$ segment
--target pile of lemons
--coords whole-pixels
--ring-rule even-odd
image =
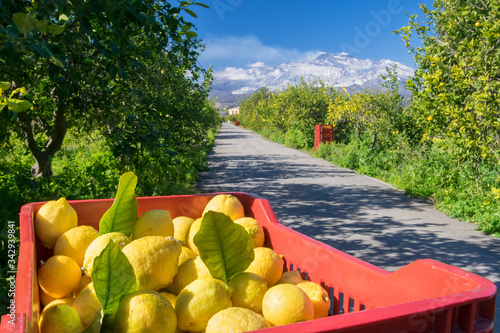
[[[205,208],[204,213],[210,210],[226,214],[236,223],[244,227],[253,240],[255,259],[245,271],[235,276],[226,283],[212,277],[208,268],[201,259],[193,238],[200,228],[202,218],[194,219],[183,216],[172,218],[167,210],[150,210],[141,215],[134,224],[131,236],[112,231],[101,236],[92,226],[78,225],[77,214],[64,198],[44,204],[37,213],[35,220],[35,232],[43,246],[53,250],[54,254],[38,270],[40,297],[43,308],[39,321],[40,332],[82,332],[94,319],[101,309],[101,305],[96,295],[91,276],[94,260],[111,240],[118,244],[134,269],[137,282],[137,291],[123,296],[115,313],[106,316],[100,332],[244,332],[315,319],[327,316],[330,308],[330,300],[324,288],[317,283],[303,280],[298,271],[284,271],[284,261],[282,256],[264,245],[266,235],[257,220],[245,216],[244,208],[237,198],[228,194],[220,194],[213,197]]]

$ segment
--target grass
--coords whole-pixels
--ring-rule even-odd
[[[365,175],[379,179],[392,185],[409,195],[429,200],[435,204],[436,208],[452,217],[463,221],[475,223],[479,229],[485,233],[500,237],[500,201],[491,190],[499,186],[500,180],[500,166],[484,163],[478,167],[469,162],[458,163],[454,156],[445,151],[435,148],[430,148],[426,150],[414,150],[409,153],[403,154],[401,150],[372,150],[355,139],[347,144],[339,144],[321,145],[314,156],[325,159],[336,165],[353,170]]]

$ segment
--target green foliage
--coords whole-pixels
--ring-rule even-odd
[[[259,134],[268,139],[271,141],[283,144],[285,143],[285,134],[281,132],[273,130],[272,128],[265,127],[259,131]]]
[[[205,157],[213,142],[221,120],[208,95],[212,79],[211,71],[200,68],[197,59],[203,47],[194,30],[194,25],[184,18],[197,16],[190,7],[206,5],[191,1],[181,1],[176,7],[168,2],[140,0],[131,2],[115,0],[51,0],[35,1],[21,0],[0,3],[0,199],[0,212],[5,219],[17,221],[20,207],[26,203],[60,198],[77,199],[111,198],[116,194],[116,179],[125,172],[132,171],[139,177],[139,196],[176,194],[193,192],[198,172],[205,166]]]
[[[288,129],[285,134],[284,137],[284,144],[285,146],[294,148],[299,149],[305,149],[309,148],[309,141],[305,134],[302,131],[294,129]]]
[[[110,180],[122,171],[133,170],[144,180],[144,194],[181,190],[193,182],[195,175],[193,169],[200,168],[206,141],[220,121],[214,107],[207,100],[211,76],[210,72],[199,68],[196,61],[201,45],[192,30],[193,26],[181,17],[193,1],[183,1],[178,8],[166,3],[139,1],[126,5],[120,1],[47,1],[38,2],[25,1],[5,2],[0,7],[0,58],[2,118],[0,122],[0,145],[3,151],[17,160],[1,160],[0,174],[5,182],[0,190],[1,194],[14,199],[9,211],[17,211],[20,202],[26,202],[27,192],[36,191],[52,196],[62,195],[75,198],[108,197],[112,195]],[[83,145],[78,151],[66,143],[68,133],[91,133],[99,146],[90,153]],[[31,103],[33,108],[16,109],[6,102],[14,100],[19,95],[23,102]],[[188,165],[184,170],[180,165]]]
[[[1,144],[6,144],[6,134],[15,132],[22,138],[35,161],[31,171],[36,178],[53,176],[51,161],[62,146],[68,129],[76,128],[89,132],[97,129],[124,168],[136,168],[138,177],[147,164],[144,157],[157,158],[174,155],[192,140],[199,141],[213,125],[215,109],[206,101],[212,73],[199,67],[197,58],[202,46],[193,29],[193,24],[186,21],[182,14],[196,15],[188,7],[192,5],[206,6],[192,1],[182,1],[177,8],[169,3],[141,0],[127,3],[117,0],[44,1],[20,1],[3,3],[0,9],[0,70],[2,81],[11,82],[12,95],[21,86],[26,92],[22,101],[33,103],[33,108],[15,111],[9,103],[10,113],[2,112],[6,121],[0,123]],[[172,158],[161,162],[172,163]]]
[[[415,141],[415,135],[411,129],[414,128],[412,119],[408,114],[402,103],[402,97],[399,93],[399,83],[397,77],[397,67],[391,69],[387,68],[387,76],[381,76],[386,80],[384,85],[385,89],[375,92],[371,90],[367,91],[350,94],[344,89],[344,94],[339,94],[331,100],[328,111],[328,121],[337,124],[336,136],[338,141],[349,143],[351,134],[355,133],[359,140],[368,142],[371,149],[376,149],[382,147],[393,147],[400,146],[406,142],[411,142]]]
[[[268,88],[260,88],[259,90],[246,99],[241,102],[240,109],[240,118],[242,123],[251,128],[258,131],[265,127],[265,121],[261,118],[260,114],[265,112],[267,105],[268,101],[272,98],[273,94],[269,90]]]
[[[0,201],[0,212],[6,219],[17,220],[20,208],[24,203],[57,199],[63,196],[69,199],[86,199],[109,198],[116,196],[116,180],[126,171],[104,143],[104,139],[99,139],[93,132],[91,135],[70,131],[65,144],[55,155],[53,161],[54,176],[48,179],[44,178],[33,179],[29,171],[33,160],[30,154],[26,153],[22,141],[14,133],[7,149],[0,152],[0,197],[10,199]],[[152,165],[149,170],[161,170],[162,176],[152,174],[138,179],[137,196],[177,194],[190,193],[194,191],[193,185],[197,179],[197,173],[205,167],[206,161],[206,155],[210,150],[215,139],[216,129],[210,129],[203,141],[187,146],[173,158],[174,163],[162,165]],[[153,183],[161,177],[169,181],[161,184]],[[148,161],[155,164],[153,160]]]
[[[312,149],[314,145],[314,125],[325,122],[331,96],[338,94],[335,89],[327,87],[320,81],[307,82],[303,79],[295,85],[289,85],[287,89],[274,94],[266,88],[262,88],[241,103],[240,108],[241,120],[244,125],[261,133],[272,140],[300,149]]]
[[[239,114],[235,114],[231,115],[228,115],[223,118],[224,123],[225,122],[229,122],[227,121],[234,123],[236,121],[242,122],[241,115]]]
[[[397,31],[402,37],[410,51],[414,53],[417,66],[414,77],[408,82],[408,88],[413,92],[412,101],[413,113],[418,124],[424,133],[423,139],[431,141],[436,139],[445,141],[452,148],[451,153],[458,159],[465,161],[473,160],[476,164],[476,171],[482,162],[500,163],[500,120],[500,97],[497,93],[500,89],[500,7],[497,0],[473,0],[469,1],[451,0],[434,1],[432,10],[421,4],[422,16],[412,15],[408,26]],[[411,47],[410,40],[411,35],[416,33],[423,43],[423,47]]]
[[[414,128],[411,123],[411,119],[405,115],[396,74],[396,69],[388,69],[386,89],[378,92],[368,91],[351,95],[346,90],[342,93],[331,87],[327,87],[320,81],[305,82],[303,79],[295,85],[291,85],[285,90],[274,93],[263,87],[247,99],[243,101],[240,107],[242,123],[274,141],[283,143],[287,146],[302,149],[311,150],[314,145],[314,125],[319,124],[334,124],[336,142],[349,142],[352,133],[357,133],[359,140],[368,139],[373,150],[379,140],[385,140],[384,144],[396,145],[414,135],[406,130]]]

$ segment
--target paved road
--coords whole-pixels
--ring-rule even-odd
[[[386,184],[371,178],[357,174],[350,170],[337,167],[323,160],[311,157],[307,154],[264,139],[253,132],[225,123],[222,127],[209,158],[209,170],[201,175],[199,189],[206,192],[239,191],[255,194],[269,201],[280,223],[338,249],[389,271],[393,271],[417,259],[431,258],[483,276],[500,286],[500,240],[476,231],[474,225],[453,219],[434,209],[431,204],[423,200],[412,198]],[[500,323],[500,299],[497,298],[496,320]],[[495,332],[500,333],[500,324],[496,324]]]

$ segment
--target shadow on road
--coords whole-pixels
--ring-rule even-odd
[[[498,257],[498,242],[484,242],[481,246],[471,243],[467,240],[455,240],[431,231],[425,231],[431,226],[445,226],[447,223],[431,222],[422,219],[405,221],[404,215],[398,220],[390,216],[373,216],[369,211],[381,212],[397,209],[404,211],[424,212],[426,202],[406,196],[389,188],[384,189],[373,186],[361,187],[353,185],[342,186],[322,185],[322,179],[329,177],[350,177],[354,172],[343,169],[324,170],[315,166],[286,161],[280,156],[267,156],[266,158],[242,156],[235,156],[227,166],[227,157],[212,156],[212,172],[221,176],[210,180],[210,188],[214,191],[242,191],[258,195],[268,200],[281,223],[295,230],[380,267],[396,268],[421,258],[429,258],[463,267],[474,267],[476,273],[497,275],[500,282],[500,262],[494,262],[482,267],[479,263],[487,256]],[[304,180],[308,183],[293,183]],[[367,236],[372,240],[367,242]]]

